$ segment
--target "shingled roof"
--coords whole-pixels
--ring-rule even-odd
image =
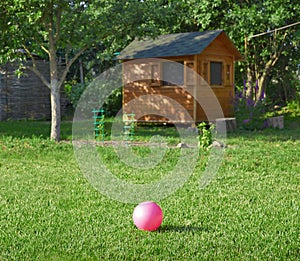
[[[200,54],[203,50],[221,34],[225,35],[227,41],[226,45],[234,54],[236,60],[241,59],[241,55],[237,49],[234,46],[223,30],[215,30],[211,31],[197,32],[182,33],[161,35],[154,39],[148,39],[140,40],[136,39],[125,48],[116,58],[120,60],[133,59],[146,58],[165,57],[180,56]]]

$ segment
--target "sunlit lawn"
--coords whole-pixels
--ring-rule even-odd
[[[91,186],[80,171],[74,156],[71,140],[71,123],[64,123],[62,127],[63,142],[55,143],[48,140],[49,124],[42,122],[0,122],[0,260],[298,260],[300,256],[299,230],[300,224],[299,204],[300,200],[300,132],[299,121],[283,130],[268,130],[253,132],[239,131],[229,134],[223,162],[215,179],[204,189],[199,189],[199,183],[207,158],[207,152],[201,152],[195,171],[187,183],[173,194],[158,202],[164,211],[164,220],[160,230],[153,232],[139,231],[134,227],[131,216],[135,205],[117,202],[105,197]],[[111,170],[121,177],[140,181],[144,177],[146,182],[164,175],[176,160],[179,148],[171,148],[164,159],[165,165],[152,171],[142,173],[135,171],[138,176],[131,177],[121,171],[129,170],[118,160],[112,147],[100,147],[101,152]],[[140,147],[136,149],[140,153],[149,148]],[[164,127],[168,135],[173,131]]]

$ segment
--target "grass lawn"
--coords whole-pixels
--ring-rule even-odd
[[[135,205],[116,202],[104,196],[91,186],[80,171],[74,156],[72,144],[68,142],[55,143],[48,140],[49,124],[42,122],[0,122],[0,260],[240,260],[300,260],[300,254],[300,194],[300,125],[298,119],[282,131],[269,129],[255,132],[237,131],[228,135],[224,159],[216,177],[205,189],[199,190],[199,183],[207,158],[207,153],[202,153],[192,176],[184,186],[173,194],[158,203],[163,208],[164,220],[162,225],[156,232],[145,232],[136,229],[132,221],[132,213]],[[119,175],[129,179],[149,181],[149,175],[153,175],[153,179],[160,178],[176,158],[177,148],[171,149],[165,158],[166,166],[152,172],[136,173],[140,177],[130,177],[126,168],[121,165],[110,147],[100,148],[107,164]],[[71,123],[63,123],[62,128],[62,139],[71,140]],[[145,148],[141,147],[139,153],[143,153]]]

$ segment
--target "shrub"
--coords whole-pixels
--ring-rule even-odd
[[[82,94],[86,88],[87,86],[87,84],[84,84],[78,83],[75,81],[71,81],[66,83],[65,83],[64,87],[66,95],[68,99],[71,103],[73,106],[75,108]]]
[[[258,101],[255,101],[253,97],[247,97],[245,93],[246,89],[246,83],[244,83],[244,89],[241,91],[237,91],[235,95],[234,100],[235,115],[238,126],[244,129],[250,130],[261,129],[265,128],[266,126],[266,121],[264,115],[265,115],[266,107],[265,100],[264,98]]]
[[[122,88],[117,88],[119,89],[114,90],[112,94],[108,97],[106,99],[104,103],[103,107],[105,111],[106,116],[111,117],[115,116],[119,111],[122,107]]]
[[[119,88],[114,91],[110,96],[105,99],[103,106],[102,106],[105,111],[105,115],[108,117],[111,117],[118,113],[118,112],[122,107],[122,88]],[[70,101],[74,108],[76,108],[78,101],[88,85],[88,83],[84,84],[78,83],[75,82],[77,81],[70,81],[72,82],[67,82],[64,87],[68,100]],[[100,104],[100,99],[103,97],[99,97],[99,102]]]
[[[212,124],[208,124],[205,122],[201,122],[197,127],[199,131],[199,146],[202,148],[207,148],[212,144],[213,138],[213,132],[215,128],[216,127]]]

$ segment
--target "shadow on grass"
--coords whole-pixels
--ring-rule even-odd
[[[227,132],[227,137],[238,138],[242,137],[251,140],[263,140],[269,142],[277,141],[300,140],[300,116],[298,117],[285,117],[284,122],[284,127],[283,129],[273,128],[267,128],[260,130],[245,130],[237,128],[237,129],[232,132]]]
[[[160,233],[171,232],[189,233],[194,233],[208,231],[208,229],[204,227],[197,226],[193,226],[187,225],[188,226],[167,225],[163,225],[156,231]]]
[[[0,121],[0,136],[7,136],[15,138],[27,138],[38,137],[44,139],[48,139],[50,135],[51,122],[47,121],[40,121],[22,120],[18,121],[16,120],[14,121]],[[72,122],[61,122],[61,140],[70,140],[72,137]]]
[[[275,129],[269,128],[261,130],[252,131],[242,130],[238,128],[235,131],[226,133],[228,137],[237,138],[243,137],[251,140],[255,140],[259,139],[271,142],[275,141],[300,140],[300,116],[295,116],[285,115],[284,124],[285,125],[284,129]],[[29,121],[24,120],[22,121],[0,121],[0,136],[7,136],[19,138],[24,138],[38,137],[48,139],[50,135],[50,131],[51,125],[49,121]],[[142,139],[144,137],[157,135],[173,137],[177,137],[178,134],[172,126],[143,125],[137,127],[135,135]],[[63,121],[61,124],[61,140],[72,140],[72,121]],[[107,136],[110,136],[110,131],[112,122],[107,122],[105,127]]]
[[[237,130],[233,132],[227,134],[228,139],[229,138],[236,138],[238,139],[243,138],[252,141],[257,141],[259,140],[269,142],[279,141],[283,142],[291,140],[300,140],[300,128],[297,128],[293,130],[289,129],[269,129],[253,131]]]

